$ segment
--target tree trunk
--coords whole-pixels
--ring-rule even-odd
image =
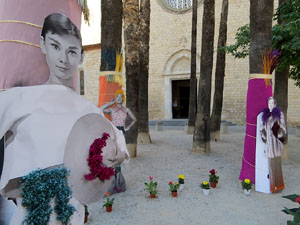
[[[126,78],[126,107],[130,109],[137,119],[139,120],[138,114],[139,78],[139,68],[138,45],[138,40],[139,10],[139,0],[124,0],[124,29],[125,51],[125,56]],[[137,153],[137,143],[138,127],[138,123],[135,123],[130,130],[126,132],[126,141],[128,150],[131,157],[136,157]],[[130,121],[126,121],[126,123]]]
[[[269,97],[272,96],[272,85],[267,86],[264,79],[255,78],[248,81],[246,116],[246,131],[244,147],[244,152],[240,176],[240,180],[244,180],[246,178],[250,179],[252,183],[255,183],[255,168],[256,146],[256,132],[257,116],[262,110],[268,106],[267,102]],[[271,50],[272,44],[272,21],[274,4],[272,0],[250,0],[250,39],[249,58],[250,74],[261,74],[264,72],[262,60],[262,57],[266,50]]]
[[[101,60],[100,71],[110,71],[115,70],[115,61],[112,63],[110,59],[115,59],[116,57],[110,57],[113,55],[115,56],[115,52],[120,52],[122,43],[122,0],[107,0],[105,1],[101,1],[101,16],[102,14],[101,21]]]
[[[149,46],[150,24],[150,0],[140,0],[140,9],[139,32],[139,77],[140,75],[139,82],[139,111],[138,134],[138,143],[145,144],[150,144],[151,140],[149,132],[149,127],[148,104],[148,89],[149,67]]]
[[[250,38],[249,59],[250,73],[263,73],[262,56],[266,50],[271,50],[272,46],[272,21],[273,11],[274,5],[273,0],[250,0]]]
[[[211,136],[213,140],[218,141],[220,140],[220,133],[221,117],[223,101],[224,80],[225,74],[225,66],[226,54],[224,50],[220,51],[220,49],[217,53],[216,69],[215,76],[215,88],[213,106],[212,114],[211,119]],[[218,45],[218,49],[222,47],[226,46],[227,36],[227,28],[228,6],[228,0],[223,0],[222,5],[222,10],[220,22],[219,34]]]
[[[196,61],[196,54],[197,34],[197,18],[198,4],[198,0],[193,0],[192,24],[192,31],[191,52],[191,65],[190,86],[189,107],[188,126],[187,133],[189,134],[193,134],[194,132],[195,123],[196,115],[197,95],[197,87],[196,68],[197,70]]]
[[[211,93],[211,85],[213,62],[214,39],[215,7],[215,0],[204,0],[204,8],[202,26],[202,35],[201,54],[200,73],[197,110],[195,126],[195,129],[193,137],[193,151],[196,152],[210,153],[210,115]]]
[[[274,98],[275,98],[277,102],[277,106],[280,107],[285,116],[286,127],[288,128],[287,119],[288,101],[288,82],[289,68],[287,68],[281,71],[275,71],[275,75],[274,94]],[[288,147],[288,129],[287,130],[286,142],[284,145],[284,151],[282,157],[283,159],[287,159],[289,158]],[[287,2],[289,0],[279,0],[279,5],[281,5]],[[283,22],[279,17],[278,24],[282,24]]]

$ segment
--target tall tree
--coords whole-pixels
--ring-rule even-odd
[[[197,31],[197,18],[198,4],[198,0],[193,0],[192,19],[192,31],[191,52],[191,65],[190,84],[189,105],[188,126],[187,133],[190,134],[194,133],[195,122],[196,116],[197,96],[197,84],[196,71],[197,65],[196,59]]]
[[[138,134],[138,142],[140,143],[147,144],[151,143],[151,140],[149,132],[149,126],[148,103],[148,89],[149,67],[149,46],[150,24],[150,0],[141,0],[140,3],[139,36],[139,77],[140,75],[139,84],[139,111]]]
[[[122,43],[122,11],[123,7],[122,4],[122,0],[108,0],[104,1],[101,1],[101,58],[100,71],[104,71],[115,70],[115,61],[116,57],[115,56],[116,52],[120,52]]]
[[[139,0],[124,0],[124,7],[123,11],[124,15],[124,29],[125,51],[125,56],[126,78],[126,97],[127,101],[125,106],[130,109],[139,121],[138,111],[139,81],[139,68],[138,43],[139,39],[138,37],[139,15]],[[130,130],[126,132],[126,141],[128,150],[131,157],[136,157],[137,153],[137,145],[138,127],[138,123],[134,124]]]
[[[272,48],[272,25],[273,9],[274,5],[273,0],[250,0],[250,43],[249,56],[250,78],[248,82],[246,117],[246,131],[244,147],[244,152],[240,177],[241,180],[248,178],[254,183],[255,181],[255,177],[256,133],[257,116],[267,105],[268,97],[272,96],[272,86],[267,84],[264,79],[254,75],[264,73],[264,67],[262,61],[262,57],[264,53]]]
[[[196,116],[195,129],[193,137],[193,146],[192,151],[197,152],[210,153],[210,114],[211,92],[211,85],[213,62],[214,38],[215,14],[215,0],[204,0],[204,8],[202,26],[202,36],[201,53],[200,72],[199,87],[197,105],[197,112]]]
[[[225,65],[226,55],[225,51],[220,49],[226,47],[227,35],[227,29],[228,7],[228,0],[223,0],[222,5],[222,9],[220,22],[218,42],[218,48],[216,65],[215,78],[215,87],[213,104],[213,108],[211,118],[211,139],[216,141],[220,141],[220,133],[221,117],[223,101],[224,80],[225,74]]]
[[[288,84],[289,70],[289,66],[286,67],[280,70],[275,70],[275,75],[274,96],[277,102],[277,106],[280,107],[285,116],[286,121],[286,127],[287,125],[287,119],[288,99]],[[287,142],[288,136],[287,134],[286,142],[284,145],[283,159],[288,159],[289,155],[288,153]],[[278,24],[279,26],[284,25],[284,20],[283,22],[280,16],[279,14],[278,16]],[[288,0],[279,0],[279,6],[283,5],[283,4],[288,2]],[[280,14],[280,11],[277,13]]]

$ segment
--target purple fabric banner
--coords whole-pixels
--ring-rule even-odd
[[[256,144],[256,131],[257,117],[259,113],[263,111],[264,108],[268,107],[267,101],[270,96],[272,96],[272,87],[270,84],[266,89],[266,85],[264,79],[250,79],[248,83],[247,101],[246,114],[246,130],[244,148],[244,152],[242,162],[242,166],[239,179],[242,180],[246,179],[250,179],[252,183],[255,183],[255,166]]]

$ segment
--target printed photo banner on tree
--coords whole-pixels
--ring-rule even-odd
[[[123,88],[124,87],[123,68],[123,58],[122,53],[116,53],[118,52],[112,50],[110,51],[103,49],[102,52],[103,50],[104,59],[108,65],[108,69],[112,69],[109,71],[100,71],[99,76],[99,92],[98,107],[99,107],[111,101],[115,96],[116,91]],[[109,119],[111,119],[109,115],[104,115]]]
[[[45,17],[54,12],[63,14],[70,18],[78,28],[80,28],[81,22],[81,8],[77,0],[28,0],[24,1],[14,0],[0,0],[0,59],[0,89],[5,89],[17,86],[30,86],[44,83],[48,79],[49,71],[45,58],[40,49],[40,37],[42,25]]]
[[[123,84],[124,84],[122,72],[108,71],[102,71],[104,72],[100,72],[99,81],[99,94],[98,107],[102,106],[104,104],[109,103],[114,97],[115,99],[115,94],[117,90],[122,89]],[[123,82],[115,82],[114,78],[112,78],[112,76],[116,77],[120,77],[116,80],[120,81],[121,80]],[[111,120],[110,115],[106,114],[104,115],[110,120]],[[110,78],[113,81],[109,81]]]
[[[242,166],[239,179],[242,180],[246,179],[250,179],[253,184],[255,181],[255,167],[256,145],[256,130],[257,118],[258,114],[262,112],[263,109],[267,107],[267,101],[270,96],[272,96],[272,86],[270,81],[272,78],[272,74],[250,74],[248,85],[247,99],[246,114],[246,130],[244,148],[244,152],[242,162]]]

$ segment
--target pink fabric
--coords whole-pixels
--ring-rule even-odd
[[[17,86],[27,86],[41,84],[45,82],[48,79],[49,73],[48,67],[44,56],[39,48],[27,45],[17,43],[5,42],[0,42],[0,89],[5,89]],[[81,21],[81,9],[76,0],[28,0],[24,1],[16,0],[0,0],[0,20],[15,20],[27,22],[42,26],[45,17],[50,14],[56,12],[64,14],[69,17],[74,24],[80,29]],[[41,29],[29,25],[12,23],[0,23],[0,40],[19,40],[38,45],[40,44],[40,37]]]
[[[111,115],[112,119],[112,123],[116,126],[123,126],[125,125],[126,113],[125,109],[123,107],[121,108],[122,107],[119,107],[112,109],[113,110]]]
[[[255,166],[256,144],[256,131],[257,117],[259,113],[263,111],[264,108],[268,107],[267,103],[270,96],[272,96],[272,87],[270,84],[266,89],[266,85],[264,79],[251,79],[248,83],[247,101],[246,116],[246,130],[244,148],[244,152],[242,162],[242,166],[239,179],[243,180],[247,178],[251,180],[252,183],[255,183]]]

